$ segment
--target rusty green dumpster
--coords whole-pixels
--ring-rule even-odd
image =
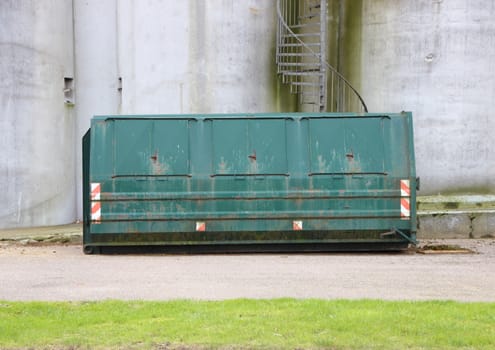
[[[401,250],[416,242],[416,180],[413,140],[412,114],[408,112],[388,114],[311,113],[241,114],[95,116],[83,140],[83,167],[84,253],[95,253],[118,247],[159,247],[164,251],[185,250],[234,252],[239,251],[293,251],[378,250]]]

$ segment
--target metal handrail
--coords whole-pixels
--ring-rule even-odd
[[[319,55],[309,46],[295,34],[287,23],[282,15],[280,6],[281,0],[277,0],[277,15],[280,22],[288,33],[293,37],[307,50],[315,57],[319,59]],[[359,100],[363,108],[366,113],[369,112],[367,106],[362,97],[358,92],[345,77],[326,61],[323,61],[326,67],[330,69],[336,76],[342,80],[345,84],[356,96]]]

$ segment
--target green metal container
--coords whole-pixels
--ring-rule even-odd
[[[412,115],[408,111],[397,114],[342,114],[328,113],[204,115],[97,116],[92,119],[91,128],[83,138],[84,252],[93,253],[109,247],[134,246],[158,246],[166,250],[214,249],[222,251],[349,250],[370,250],[403,249],[415,242],[416,226],[416,181],[413,141]]]

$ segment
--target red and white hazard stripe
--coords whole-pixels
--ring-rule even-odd
[[[198,232],[202,232],[206,231],[206,223],[204,222],[196,222],[196,231]]]
[[[91,202],[91,220],[96,223],[99,223],[101,220],[101,201],[100,203],[101,195],[101,184],[99,183],[91,183],[91,196],[90,194]]]
[[[410,181],[408,180],[402,180],[400,181],[401,191],[401,218],[405,220],[409,219],[410,217]]]
[[[303,230],[303,221],[299,220],[294,220],[293,223],[293,230]]]

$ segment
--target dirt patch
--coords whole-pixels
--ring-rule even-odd
[[[7,244],[11,243],[24,245],[40,243],[82,243],[82,224],[78,223],[73,224],[56,226],[37,227],[8,229],[0,229],[0,243]]]
[[[458,245],[444,244],[430,244],[417,248],[416,252],[420,254],[476,254],[472,249],[464,248]]]

